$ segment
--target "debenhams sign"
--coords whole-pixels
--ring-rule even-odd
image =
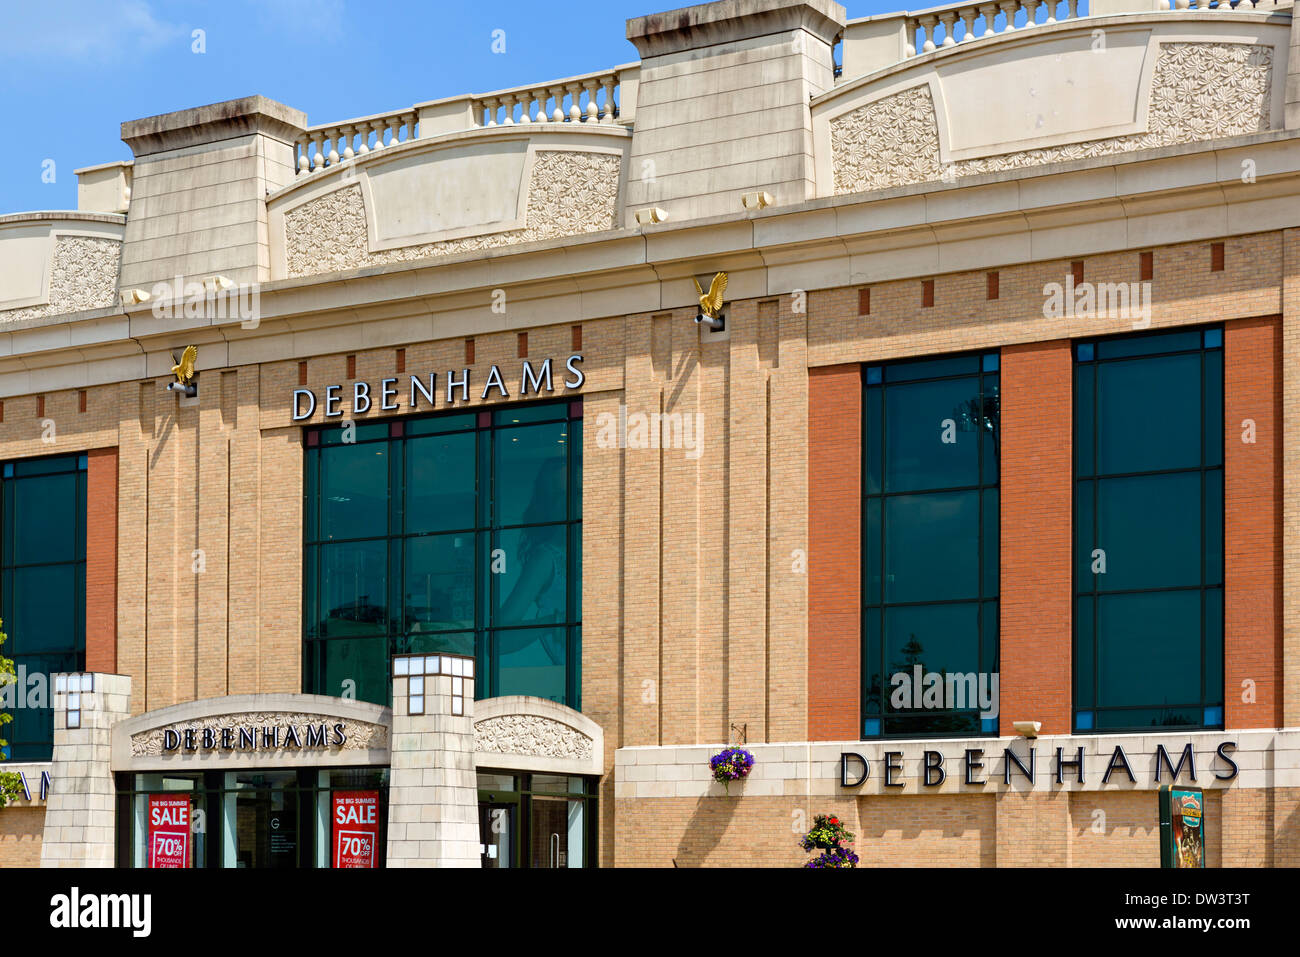
[[[954,765],[963,775],[965,785],[988,784],[990,774],[1000,773],[1003,783],[1009,786],[1014,779],[1035,783],[1038,770],[1037,748],[1029,747],[1024,757],[1006,746],[1000,760],[980,748],[967,748],[959,759],[937,750],[925,750],[919,765],[919,776],[922,787],[936,787],[943,784]],[[1155,748],[1154,780],[1158,783],[1163,780],[1162,774],[1167,771],[1171,782],[1185,771],[1193,782],[1197,780],[1196,756],[1192,744],[1188,743],[1175,759],[1162,743]],[[1049,771],[1058,786],[1070,782],[1085,783],[1084,767],[1085,749],[1081,745],[1075,749],[1056,747]],[[857,788],[866,782],[872,773],[871,762],[859,752],[842,752],[840,759],[840,785],[845,788]],[[1240,769],[1230,755],[1238,748],[1235,741],[1221,741],[1211,759],[1216,780],[1227,781],[1236,777]],[[1122,745],[1117,745],[1111,753],[1101,780],[1102,785],[1109,784],[1114,775],[1123,775],[1132,783],[1138,783],[1129,756]],[[901,780],[903,751],[884,751],[879,765],[884,787],[901,788],[907,784]]]
[[[450,370],[445,375],[445,401],[447,406],[470,401],[472,388],[480,400],[512,397],[511,388],[518,382],[516,395],[521,398],[555,391],[557,384],[564,390],[580,389],[586,377],[579,367],[583,360],[582,354],[571,354],[566,361],[563,372],[553,368],[553,360],[548,358],[537,364],[524,360],[517,376],[507,377],[496,364],[491,367],[480,391],[471,381],[472,369]],[[419,409],[421,399],[431,408],[435,406],[439,390],[437,372],[425,376],[410,375],[408,384],[401,386],[401,377],[390,377],[380,380],[376,389],[366,380],[354,380],[348,393],[344,393],[342,384],[327,385],[320,401],[326,418],[377,411],[396,411],[400,407],[397,400],[400,392],[409,388],[408,410]],[[292,403],[293,421],[310,419],[318,405],[318,394],[310,388],[294,389]]]
[[[181,751],[216,750],[238,751],[277,750],[293,748],[301,750],[336,748],[346,745],[347,735],[344,723],[323,722],[298,726],[291,724],[256,727],[206,727],[163,730],[162,753]]]

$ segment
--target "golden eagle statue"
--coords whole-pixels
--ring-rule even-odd
[[[192,382],[194,377],[197,354],[197,347],[189,344],[184,350],[178,363],[172,366],[171,371],[176,377],[177,383],[181,386],[189,386]]]
[[[713,320],[719,319],[721,310],[724,304],[723,295],[728,285],[728,275],[724,272],[720,272],[715,275],[706,296],[697,279],[693,278],[699,298],[699,306],[701,315]]]

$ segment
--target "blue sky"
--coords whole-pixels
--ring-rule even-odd
[[[563,0],[557,3],[491,0],[470,3],[404,0],[5,0],[0,3],[0,109],[6,122],[7,142],[0,154],[0,212],[76,208],[76,168],[132,157],[120,136],[120,122],[258,93],[307,112],[311,124],[343,120],[461,93],[477,93],[598,70],[638,59],[634,47],[624,38],[627,18],[673,8],[674,0]],[[846,5],[851,18],[907,7],[887,0],[856,0]],[[492,53],[492,32],[505,30],[506,53]],[[203,30],[204,54],[192,52],[194,30]],[[42,180],[53,159],[53,183]]]

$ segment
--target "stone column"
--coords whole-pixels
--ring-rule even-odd
[[[407,656],[394,657],[393,715],[387,856],[387,867],[481,867],[473,728],[474,658],[453,655]]]
[[[41,852],[41,867],[113,867],[115,842],[114,784],[111,765],[111,728],[118,721],[129,716],[131,677],[101,673],[54,674],[54,745]]]

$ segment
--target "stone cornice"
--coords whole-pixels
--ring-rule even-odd
[[[642,58],[665,55],[803,28],[831,43],[847,23],[845,8],[832,0],[731,0],[725,3],[706,3],[627,20],[626,35]]]
[[[257,95],[125,122],[121,124],[121,138],[132,150],[136,157],[230,139],[254,133],[262,133],[291,144],[307,127],[307,114],[263,96]]]
[[[40,210],[0,215],[0,226],[19,224],[51,222],[92,222],[116,225],[125,225],[126,214],[89,212],[70,210]]]
[[[0,329],[0,397],[165,375],[171,364],[170,350],[189,342],[208,343],[200,359],[202,369],[289,359],[420,341],[687,307],[695,302],[692,275],[721,268],[731,271],[733,300],[1052,260],[1300,226],[1300,164],[1294,131],[1274,131],[1211,144],[1196,144],[971,177],[954,184],[918,184],[872,193],[814,199],[794,207],[639,229],[626,229],[403,264],[267,283],[261,287],[261,322],[255,329],[242,329],[237,321],[159,319],[146,303],[129,311],[107,309]],[[485,289],[509,288],[511,308],[505,316],[490,312]],[[1255,183],[1242,182],[1243,161],[1254,163]]]

